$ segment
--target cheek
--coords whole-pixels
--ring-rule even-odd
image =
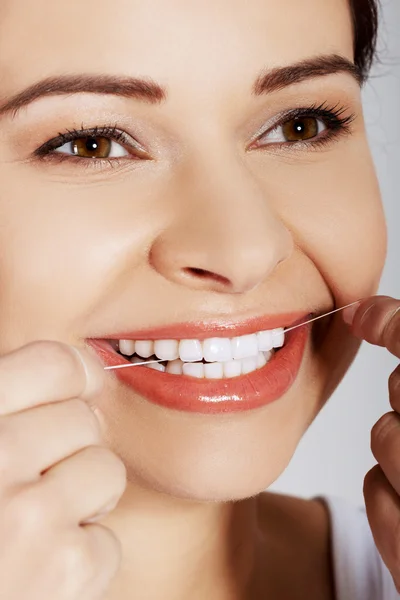
[[[2,351],[10,350],[39,336],[73,341],[75,334],[87,333],[87,316],[106,300],[111,288],[117,286],[120,271],[125,270],[128,260],[130,269],[141,259],[140,249],[146,247],[151,219],[147,218],[148,209],[135,206],[135,215],[127,213],[132,210],[132,192],[125,189],[123,184],[97,184],[78,186],[48,181],[39,181],[29,172],[25,177],[20,167],[12,167],[6,171],[0,167],[0,222],[4,224],[0,241],[0,283],[3,291],[0,303],[0,322],[2,329]],[[125,203],[112,202],[112,195],[127,198]]]
[[[351,300],[374,294],[377,290],[385,262],[387,247],[387,232],[384,214],[379,188],[369,150],[366,144],[353,144],[351,151],[345,152],[344,160],[333,161],[327,153],[325,162],[321,161],[317,167],[300,169],[294,175],[287,198],[280,211],[281,217],[292,231],[296,242],[304,254],[314,265],[339,306]]]
[[[326,307],[334,301],[337,308],[359,299],[373,295],[377,292],[387,253],[387,232],[384,213],[377,180],[369,149],[365,140],[361,140],[346,150],[334,161],[328,152],[325,161],[299,172],[291,181],[292,188],[280,213],[281,217],[292,231],[302,254],[303,268],[311,287],[313,279],[315,283],[314,291],[320,290],[321,299],[328,291],[330,299],[326,299]],[[330,325],[323,345],[314,354],[309,378],[316,383],[312,392],[318,400],[315,405],[315,415],[332,394],[352,362],[361,343],[352,336],[340,317],[336,315]],[[294,198],[298,203],[298,210],[294,210]]]

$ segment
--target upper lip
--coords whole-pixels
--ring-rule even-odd
[[[249,318],[245,320],[239,321],[223,319],[221,317],[205,321],[195,321],[162,326],[154,328],[149,328],[132,331],[122,331],[116,334],[108,334],[101,339],[121,339],[144,340],[171,339],[196,339],[200,340],[212,337],[232,337],[241,336],[261,331],[290,327],[302,322],[307,317],[311,315],[311,311],[298,311],[288,313],[256,317]]]

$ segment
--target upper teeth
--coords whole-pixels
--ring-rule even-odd
[[[231,338],[222,338],[214,337],[202,341],[194,339],[172,340],[137,340],[119,340],[119,349],[122,354],[130,356],[135,353],[144,358],[155,355],[160,359],[167,361],[179,359],[184,362],[197,362],[203,360],[210,362],[227,362],[231,360],[257,356],[260,351],[269,351],[275,348],[279,348],[284,345],[285,335],[283,327],[277,329]]]

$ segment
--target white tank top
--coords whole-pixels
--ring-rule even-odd
[[[333,564],[336,592],[336,600],[400,600],[400,595],[396,590],[392,577],[381,558],[375,545],[366,514],[365,508],[356,508],[341,498],[324,496],[317,498],[324,502],[328,509],[330,515]]]

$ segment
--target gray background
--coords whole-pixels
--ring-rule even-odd
[[[357,505],[363,504],[362,486],[365,473],[376,463],[370,451],[370,431],[373,425],[382,415],[391,409],[388,401],[387,382],[390,373],[399,362],[385,350],[364,343],[356,360],[336,392],[304,437],[291,463],[283,475],[270,489],[288,494],[307,497],[323,494],[343,497]],[[369,136],[381,187],[389,231],[389,250],[387,262],[379,293],[400,298],[400,192],[396,175],[400,172],[400,0],[382,0],[382,21],[379,45],[379,62],[374,69],[373,75],[364,92],[365,112]]]

